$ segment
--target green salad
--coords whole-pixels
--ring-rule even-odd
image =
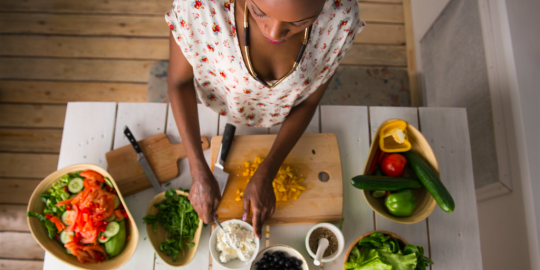
[[[430,264],[434,264],[430,259],[424,256],[423,246],[405,245],[397,239],[379,232],[374,233],[360,240],[352,249],[348,260],[345,264],[345,269],[364,270],[425,270]]]

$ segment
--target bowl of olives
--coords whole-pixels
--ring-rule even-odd
[[[309,270],[307,263],[303,257],[300,252],[291,247],[284,245],[276,245],[265,248],[258,253],[256,258],[252,262],[250,270]]]

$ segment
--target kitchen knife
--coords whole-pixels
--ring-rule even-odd
[[[229,173],[225,172],[223,166],[227,157],[234,138],[235,131],[236,127],[233,125],[228,123],[225,128],[224,134],[222,140],[222,141],[213,172],[214,176],[218,183],[220,189],[221,195],[223,195],[225,187],[227,183],[229,177]]]
[[[131,144],[134,148],[137,154],[138,158],[138,162],[141,166],[145,174],[156,191],[160,192],[164,191],[163,190],[154,173],[152,169],[141,150],[135,138],[127,126],[126,126],[124,130],[124,135],[127,137]]]

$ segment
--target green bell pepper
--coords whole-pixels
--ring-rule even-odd
[[[410,189],[406,189],[399,192],[390,194],[385,200],[385,205],[390,213],[395,216],[402,217],[410,216],[415,208],[415,197],[413,193]]]

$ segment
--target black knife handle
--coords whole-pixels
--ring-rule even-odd
[[[220,158],[224,163],[227,157],[233,141],[236,128],[234,125],[227,123],[225,129],[224,134],[222,139],[221,152],[221,156]]]
[[[124,130],[124,133],[126,137],[127,137],[131,144],[134,148],[135,149],[137,154],[141,153],[142,152],[137,142],[137,141],[127,126],[126,126]]]

